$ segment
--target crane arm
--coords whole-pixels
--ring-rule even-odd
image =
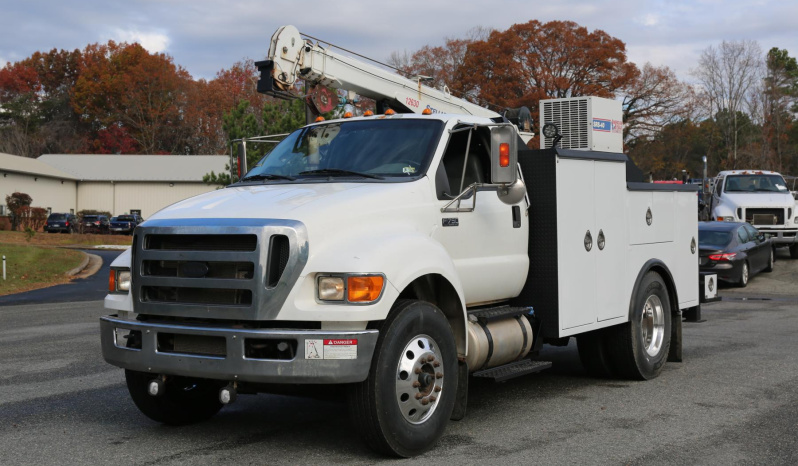
[[[312,84],[347,90],[380,102],[386,102],[397,111],[404,113],[420,113],[428,108],[434,113],[468,114],[492,118],[501,117],[498,113],[453,96],[446,90],[442,91],[423,85],[420,78],[415,81],[351,57],[338,54],[302,38],[296,27],[290,25],[279,28],[272,36],[267,60],[255,63],[262,74],[258,83],[258,91],[284,97],[299,78]]]

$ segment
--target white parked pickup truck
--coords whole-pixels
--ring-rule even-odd
[[[798,258],[798,214],[795,201],[782,175],[772,171],[750,170],[730,170],[719,173],[716,179],[710,206],[712,219],[719,221],[744,221],[753,225],[772,240],[775,247],[789,247],[792,258]]]

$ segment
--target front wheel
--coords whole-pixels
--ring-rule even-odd
[[[671,328],[671,306],[667,288],[662,278],[658,273],[651,271],[644,276],[636,294],[633,298],[633,311],[628,323],[606,329],[608,333],[607,346],[608,356],[614,373],[623,378],[645,380],[658,377],[667,359],[670,346]]]
[[[423,453],[433,446],[442,435],[453,410],[457,391],[458,376],[457,355],[454,337],[446,317],[436,306],[424,301],[405,300],[397,302],[381,328],[368,379],[354,386],[349,395],[349,407],[356,427],[369,446],[378,452],[403,457],[410,457]]]
[[[169,377],[164,385],[165,393],[159,396],[151,396],[147,390],[149,383],[156,376],[147,373],[129,370],[124,370],[128,389],[132,399],[141,412],[151,419],[155,421],[170,425],[185,425],[205,420],[213,416],[223,407],[218,398],[218,392],[221,385],[213,381],[175,377]]]

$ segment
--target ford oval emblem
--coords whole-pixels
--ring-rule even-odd
[[[209,270],[207,263],[203,262],[183,262],[179,268],[180,272],[180,276],[191,278],[202,278],[206,276]]]

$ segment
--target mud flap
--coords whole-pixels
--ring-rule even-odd
[[[682,362],[682,314],[681,310],[677,310],[672,317],[671,322],[671,341],[667,361],[670,362]]]
[[[457,389],[455,404],[450,419],[454,421],[462,420],[466,414],[468,392],[469,372],[467,363],[464,361],[458,361],[458,391]]]

